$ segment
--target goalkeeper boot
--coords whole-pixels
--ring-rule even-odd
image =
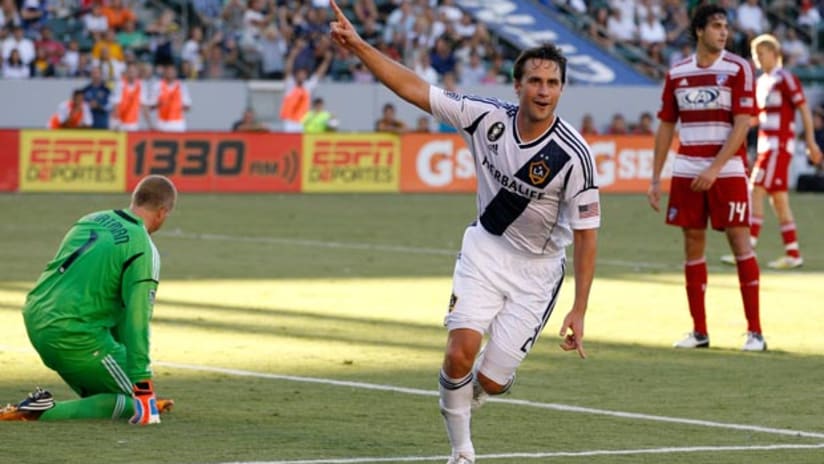
[[[174,400],[167,398],[157,398],[156,401],[157,407],[160,414],[167,413],[173,409],[174,405]]]
[[[685,338],[677,342],[673,346],[676,348],[708,348],[710,344],[708,335],[693,331],[688,334]]]
[[[48,391],[37,387],[34,392],[30,393],[27,397],[16,405],[8,405],[0,410],[0,421],[33,421],[38,419],[43,412],[54,407],[54,399],[52,394]]]

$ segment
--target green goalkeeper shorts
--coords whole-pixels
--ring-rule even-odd
[[[56,371],[75,392],[82,397],[103,393],[124,393],[132,395],[132,383],[125,372],[126,360],[126,349],[107,332],[103,332],[97,337],[75,334],[55,334],[46,329],[34,334],[29,331],[29,338],[46,366]],[[83,346],[82,350],[61,348],[63,337],[71,337],[71,346]],[[83,338],[88,338],[84,344]]]

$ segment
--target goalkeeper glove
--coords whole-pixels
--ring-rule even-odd
[[[155,424],[161,423],[156,398],[151,380],[137,382],[133,387],[133,397],[135,413],[130,419],[130,423],[142,425]]]

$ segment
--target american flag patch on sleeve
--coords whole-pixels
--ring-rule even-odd
[[[740,99],[740,106],[743,107],[752,107],[754,102],[752,98],[750,97],[745,97]]]
[[[599,216],[600,213],[599,202],[592,203],[580,205],[578,207],[579,218],[584,219]]]

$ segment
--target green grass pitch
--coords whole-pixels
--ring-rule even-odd
[[[474,197],[463,195],[181,195],[177,210],[154,239],[164,259],[151,345],[158,391],[178,403],[160,426],[139,428],[107,421],[60,423],[0,423],[0,463],[162,463],[299,462],[303,463],[444,462],[449,449],[437,404],[437,378],[446,334],[441,322],[450,296],[450,278],[462,231],[474,214]],[[640,195],[604,195],[598,269],[586,325],[587,361],[558,349],[557,328],[571,303],[574,284],[569,276],[550,324],[521,368],[513,393],[487,405],[472,418],[479,463],[819,463],[824,462],[824,197],[811,195],[792,196],[806,266],[787,273],[762,269],[762,321],[771,351],[761,354],[741,353],[745,329],[736,274],[717,260],[727,249],[723,234],[709,233],[708,319],[713,349],[677,352],[670,345],[691,328],[683,286],[680,230],[665,226]],[[92,210],[128,206],[127,195],[0,194],[0,402],[16,402],[36,385],[51,389],[59,400],[74,397],[29,347],[19,310],[27,292],[73,219]],[[758,250],[762,263],[781,255],[781,244],[774,218],[768,215]]]

